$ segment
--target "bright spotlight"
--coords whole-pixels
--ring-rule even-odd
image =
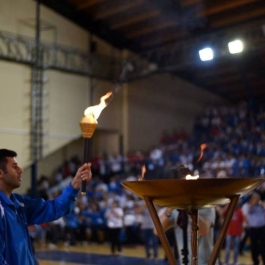
[[[232,54],[239,53],[243,51],[243,44],[241,40],[236,40],[228,43],[229,52]]]
[[[199,54],[201,61],[205,61],[212,60],[214,56],[213,51],[211,48],[205,48],[201,50],[199,50]]]

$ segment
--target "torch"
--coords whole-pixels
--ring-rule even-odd
[[[108,92],[108,93],[101,97],[100,99],[100,103],[97,105],[88,107],[84,112],[84,115],[79,122],[79,123],[81,130],[82,135],[84,139],[84,163],[88,163],[92,159],[91,148],[91,139],[98,123],[97,120],[101,113],[103,109],[107,106],[110,101],[112,94],[112,92]],[[81,192],[82,196],[86,194],[86,181],[82,181]]]

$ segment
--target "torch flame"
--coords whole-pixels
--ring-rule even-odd
[[[144,176],[146,172],[146,168],[145,165],[142,165],[141,170],[141,177],[139,179],[140,181],[144,180]]]
[[[207,144],[203,143],[203,145],[202,143],[200,147],[201,151],[198,161],[197,159],[197,163],[201,160],[203,156],[204,150],[207,146]]]
[[[107,99],[108,99],[112,96],[112,92],[109,92],[100,98],[100,103],[97,105],[88,107],[84,112],[84,115],[87,116],[93,116],[94,119],[97,120],[101,113],[103,109],[107,106],[109,102],[107,104]]]
[[[193,176],[189,175],[191,174],[186,175],[186,180],[195,180],[199,178],[199,173],[198,175],[197,169],[194,173],[196,174]],[[204,151],[203,153],[204,150],[207,146],[208,145],[204,143],[200,145],[201,152],[200,153],[199,160],[198,158],[197,163],[202,159],[203,155]]]

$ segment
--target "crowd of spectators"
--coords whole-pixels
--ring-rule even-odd
[[[161,139],[161,145],[163,146],[164,160],[172,164],[179,163],[188,165],[191,169],[198,168],[202,177],[214,178],[226,176],[235,177],[255,177],[264,174],[265,166],[265,106],[261,105],[253,106],[243,102],[235,106],[208,107],[203,114],[199,116],[195,119],[194,128],[192,133],[189,137],[185,132],[173,133],[172,135],[165,133]],[[206,143],[207,147],[204,151],[203,159],[197,164],[199,148],[202,143]]]
[[[92,166],[93,179],[88,183],[86,196],[79,196],[73,212],[64,218],[48,224],[44,224],[40,230],[45,232],[45,238],[51,247],[56,247],[59,240],[66,240],[68,245],[74,245],[78,243],[86,244],[92,242],[99,244],[111,240],[111,253],[116,255],[115,246],[118,240],[108,237],[114,233],[109,230],[119,227],[119,239],[123,244],[134,245],[146,243],[141,232],[144,216],[141,210],[144,205],[143,201],[123,188],[120,182],[126,180],[138,180],[141,176],[141,169],[144,164],[146,168],[145,179],[153,179],[166,178],[170,175],[170,171],[180,165],[185,165],[193,171],[197,170],[201,178],[244,177],[256,177],[264,174],[265,166],[265,110],[264,105],[253,106],[246,103],[241,103],[235,106],[208,107],[203,114],[195,119],[193,132],[189,134],[181,129],[172,133],[164,132],[158,144],[147,151],[130,152],[125,158],[118,154],[110,155],[105,154],[99,157],[93,157]],[[38,186],[39,195],[46,199],[57,196],[63,187],[69,184],[74,173],[81,162],[78,157],[73,157],[70,161],[66,161],[55,173],[52,178],[42,176],[39,181]],[[110,220],[109,210],[114,204],[119,207],[118,213]],[[265,200],[264,187],[261,187],[261,200]],[[146,256],[150,258],[150,249],[146,244]],[[201,144],[207,145],[201,157]],[[118,254],[122,249],[121,245],[117,245]],[[158,257],[157,250],[154,250],[154,257]],[[122,226],[119,225],[118,216],[122,221]]]

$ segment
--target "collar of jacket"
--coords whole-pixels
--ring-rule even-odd
[[[1,201],[3,205],[9,205],[7,206],[17,208],[24,207],[24,204],[19,201],[14,194],[13,195],[12,193],[10,198],[5,195],[1,190],[0,193],[0,201]]]

